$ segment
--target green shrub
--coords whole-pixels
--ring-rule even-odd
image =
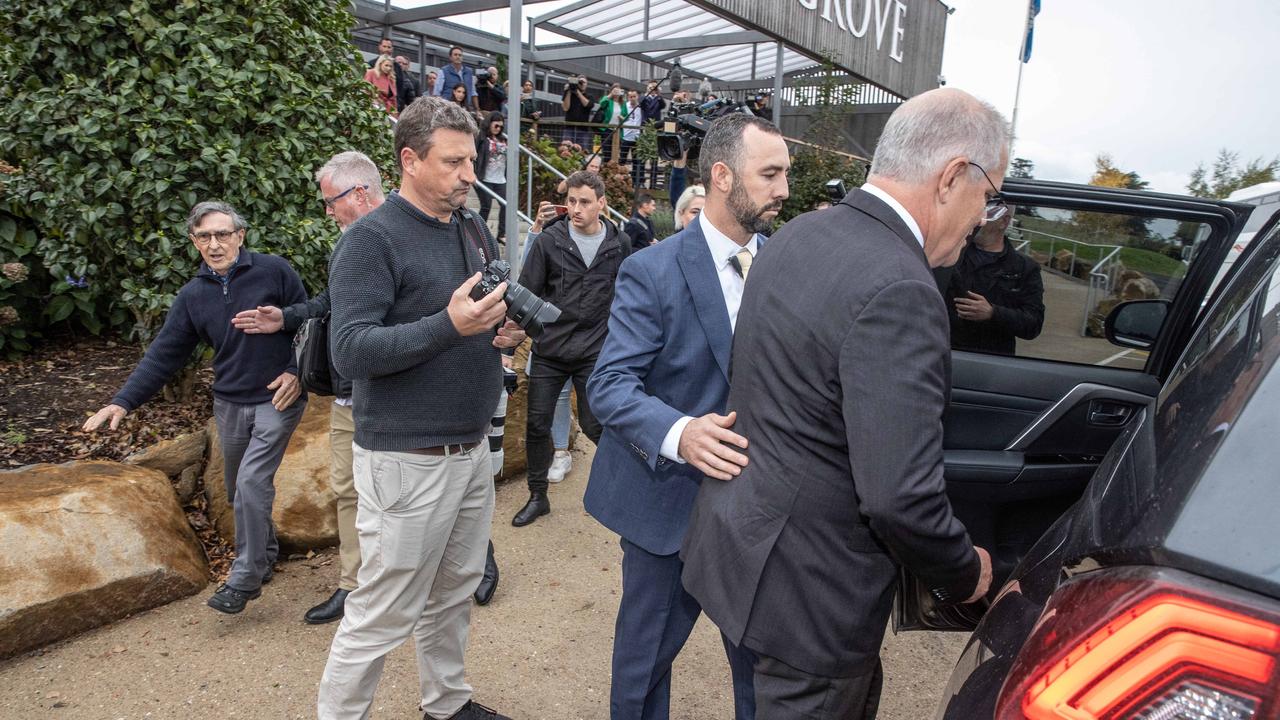
[[[333,153],[352,148],[367,153],[386,171],[393,167],[388,121],[374,106],[371,89],[362,80],[364,67],[348,38],[353,19],[343,6],[307,0],[232,0],[228,2],[107,0],[89,4],[67,0],[0,0],[0,155],[0,193],[0,263],[23,261],[31,271],[25,291],[43,301],[42,323],[65,322],[95,333],[105,325],[133,328],[142,339],[156,331],[174,294],[197,268],[198,254],[185,235],[185,214],[198,201],[221,198],[235,206],[250,224],[246,247],[287,257],[313,291],[323,286],[327,257],[337,233],[320,206],[312,174]],[[12,328],[31,329],[21,322],[0,328],[0,338],[14,339]]]

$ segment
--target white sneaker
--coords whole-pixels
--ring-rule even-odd
[[[566,450],[556,450],[553,460],[548,470],[548,482],[553,483],[557,483],[563,481],[572,467],[572,461],[570,453]]]

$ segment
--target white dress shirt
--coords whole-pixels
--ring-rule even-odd
[[[705,238],[716,268],[732,330],[736,330],[736,321],[743,294],[744,279],[731,264],[730,259],[745,247],[754,257],[758,250],[758,236],[753,234],[745,246],[741,246],[714,227],[703,212],[696,219]],[[660,449],[660,454],[670,460],[681,463],[686,461],[679,457],[679,441],[685,427],[694,418],[686,416],[675,422],[666,435]]]
[[[910,230],[922,248],[924,247],[924,240],[922,232],[917,222],[901,203],[884,190],[868,182],[863,184],[860,189],[873,195],[884,202],[899,215]]]

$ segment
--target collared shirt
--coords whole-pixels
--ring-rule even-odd
[[[745,247],[755,257],[758,251],[758,236],[753,234],[745,246],[741,246],[714,227],[704,213],[700,213],[695,221],[699,223],[714,262],[731,324],[731,329],[736,330],[736,321],[742,298],[745,281],[734,268],[729,260]],[[693,418],[689,416],[685,416],[675,422],[666,435],[660,448],[660,454],[670,460],[681,463],[686,461],[679,456],[679,441],[684,429]]]
[[[862,185],[861,189],[875,196],[884,202],[899,215],[922,248],[924,247],[924,239],[921,229],[914,218],[900,202],[884,190],[868,182]]]

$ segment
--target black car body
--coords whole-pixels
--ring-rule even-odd
[[[1004,186],[1010,202],[1079,209],[1104,208],[1193,219],[1210,229],[1174,296],[1137,309],[1120,305],[1107,321],[1112,342],[1150,349],[1142,371],[953,352],[952,397],[945,423],[946,471],[951,502],[978,545],[992,548],[995,570],[991,605],[974,631],[940,703],[937,717],[952,719],[1144,718],[1176,720],[1280,717],[1280,448],[1280,236],[1273,218],[1218,288],[1213,278],[1250,211],[1245,206],[1149,193],[1010,180]],[[965,621],[950,616],[906,618],[919,626],[961,630]],[[1136,340],[1116,330],[1154,315],[1161,318]]]

